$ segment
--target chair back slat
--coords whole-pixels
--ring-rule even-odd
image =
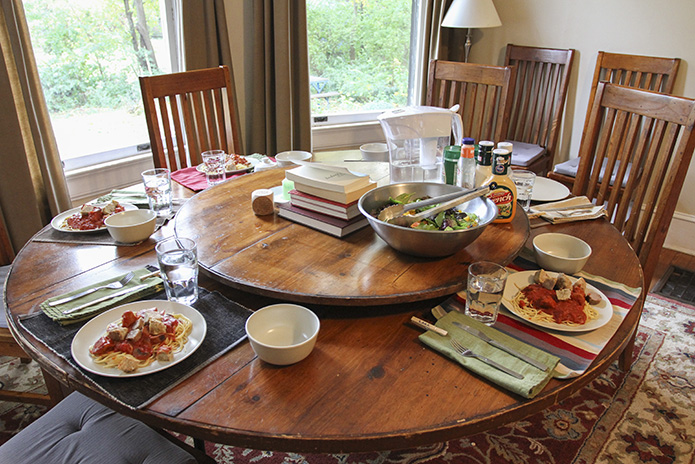
[[[506,130],[506,125],[509,118],[510,101],[515,70],[515,67],[503,67],[437,60],[432,60],[429,67],[428,88],[425,105],[449,108],[456,104],[460,104],[459,113],[462,119],[465,137],[473,137],[476,141],[485,140],[500,141]]]
[[[236,105],[229,68],[225,66],[221,67],[156,76],[141,77],[140,81],[155,167],[167,167],[173,170],[197,165],[202,162],[201,152],[212,149],[221,149],[228,153],[240,153],[241,147],[239,124],[237,118]]]
[[[513,93],[509,127],[504,139],[535,144],[545,148],[545,154],[529,168],[542,175],[552,167],[564,111],[574,55],[574,49],[554,49],[523,46],[508,44],[505,57],[505,65],[518,67]]]
[[[613,84],[599,82],[580,147],[580,162],[572,193],[576,195],[585,195],[597,204],[606,205],[609,219],[623,234],[640,258],[646,281],[650,281],[676,206],[695,147],[695,100]]]

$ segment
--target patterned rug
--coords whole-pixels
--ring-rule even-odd
[[[494,430],[462,439],[401,451],[343,454],[301,454],[251,450],[206,442],[206,450],[217,462],[227,464],[274,464],[289,463],[326,464],[485,464],[569,463],[576,464],[603,463],[695,463],[695,317],[695,308],[651,294],[647,300],[635,348],[635,362],[626,376],[615,365],[586,387],[561,403],[525,419]],[[0,439],[3,440],[20,426],[34,419],[41,412],[39,407],[14,405],[0,415]],[[0,379],[7,381],[4,367]],[[15,363],[12,368],[26,368]],[[27,378],[32,378],[32,374],[24,373]]]

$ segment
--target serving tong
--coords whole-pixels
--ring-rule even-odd
[[[423,219],[430,217],[448,209],[484,195],[495,189],[497,185],[494,181],[489,184],[470,190],[454,192],[420,201],[404,204],[398,204],[389,206],[383,209],[376,218],[381,221],[407,227]],[[438,205],[424,211],[411,215],[403,215],[407,212],[416,209],[433,205]]]

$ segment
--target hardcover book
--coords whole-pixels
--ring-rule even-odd
[[[289,192],[291,205],[319,212],[320,213],[348,220],[361,214],[358,208],[357,201],[354,201],[348,204],[344,204],[298,191],[294,189]]]
[[[315,188],[342,193],[348,193],[362,188],[371,182],[368,175],[356,174],[345,168],[334,166],[321,165],[316,163],[307,163],[296,168],[286,171],[285,175],[287,179]]]
[[[349,192],[338,192],[314,187],[294,180],[294,186],[297,191],[343,204],[351,203],[357,201],[365,193],[375,188],[377,184],[371,181],[366,185],[356,190]]]
[[[278,215],[284,218],[313,228],[337,237],[342,237],[369,225],[366,217],[360,215],[349,220],[345,220],[297,207],[287,203],[278,204],[279,210]]]

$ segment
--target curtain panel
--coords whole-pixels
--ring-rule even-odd
[[[3,167],[0,171],[0,208],[12,248],[16,252],[55,215],[71,207],[67,186],[47,108],[40,82],[21,0],[1,0],[0,19],[0,46],[2,53],[0,68],[0,137],[3,142],[0,152],[0,159]]]

